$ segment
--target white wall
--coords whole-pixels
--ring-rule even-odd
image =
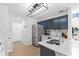
[[[7,42],[8,38],[8,33],[9,31],[8,32],[9,28],[8,24],[9,26],[8,21],[8,8],[9,7],[0,5],[0,41],[2,41],[2,43],[5,47],[6,52],[7,52],[7,47],[8,49],[7,45],[8,41]],[[7,54],[8,53],[6,53],[6,54]]]
[[[30,18],[26,17],[26,20],[24,22],[24,26],[23,39],[25,44],[26,42],[26,45],[31,44],[32,44],[32,25],[37,23],[37,20],[35,19]],[[25,29],[25,27],[26,27],[26,28]]]
[[[30,44],[32,44],[32,25],[35,24],[36,24],[37,20],[35,19],[30,18],[26,16],[16,16],[10,13],[9,12],[10,22],[13,24],[11,25],[15,24],[19,24],[18,23],[22,25],[21,30],[22,28],[21,34],[20,32],[21,40],[22,42],[27,45]],[[11,40],[12,42],[17,40],[18,39],[20,38],[18,36],[17,39],[14,39],[14,36],[12,36]],[[12,28],[10,31],[13,31],[13,27],[13,26],[9,28]],[[13,34],[14,33],[10,34],[13,35]],[[16,36],[16,35],[15,34],[15,36]]]
[[[72,25],[71,16],[72,18],[71,13],[71,9],[69,9],[68,12],[68,37],[69,41],[66,42],[70,44],[68,44],[69,46],[69,50],[71,56],[72,54],[72,49],[71,45],[72,33]]]
[[[65,12],[58,13],[49,17],[46,18],[41,20],[37,20],[39,21],[37,22],[47,20],[53,18],[59,17],[64,15],[68,15],[68,11],[63,11]]]

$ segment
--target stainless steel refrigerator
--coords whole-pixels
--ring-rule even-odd
[[[44,35],[44,29],[43,25],[35,24],[33,25],[32,26],[32,44],[36,46],[39,46],[38,43],[39,42],[42,40],[41,37],[41,35]]]

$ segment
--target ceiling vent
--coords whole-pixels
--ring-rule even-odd
[[[68,10],[61,10],[57,13],[61,13],[66,11]]]

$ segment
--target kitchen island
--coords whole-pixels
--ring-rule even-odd
[[[71,47],[68,43],[71,43],[68,41],[66,41],[67,43],[60,43],[60,45],[52,44],[47,43],[47,41],[53,40],[51,39],[47,40],[45,40],[37,43],[40,45],[40,55],[43,56],[70,56],[71,54]]]

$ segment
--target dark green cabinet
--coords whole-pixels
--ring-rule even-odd
[[[39,22],[37,23],[44,26],[44,29],[48,29],[48,26],[47,21],[41,21],[43,22]]]
[[[37,23],[43,25],[44,27],[44,29],[68,29],[68,15],[64,15],[66,16],[62,16],[60,17],[54,18],[47,20],[39,22]]]
[[[53,51],[43,46],[40,46],[40,56],[55,56],[55,51]]]

